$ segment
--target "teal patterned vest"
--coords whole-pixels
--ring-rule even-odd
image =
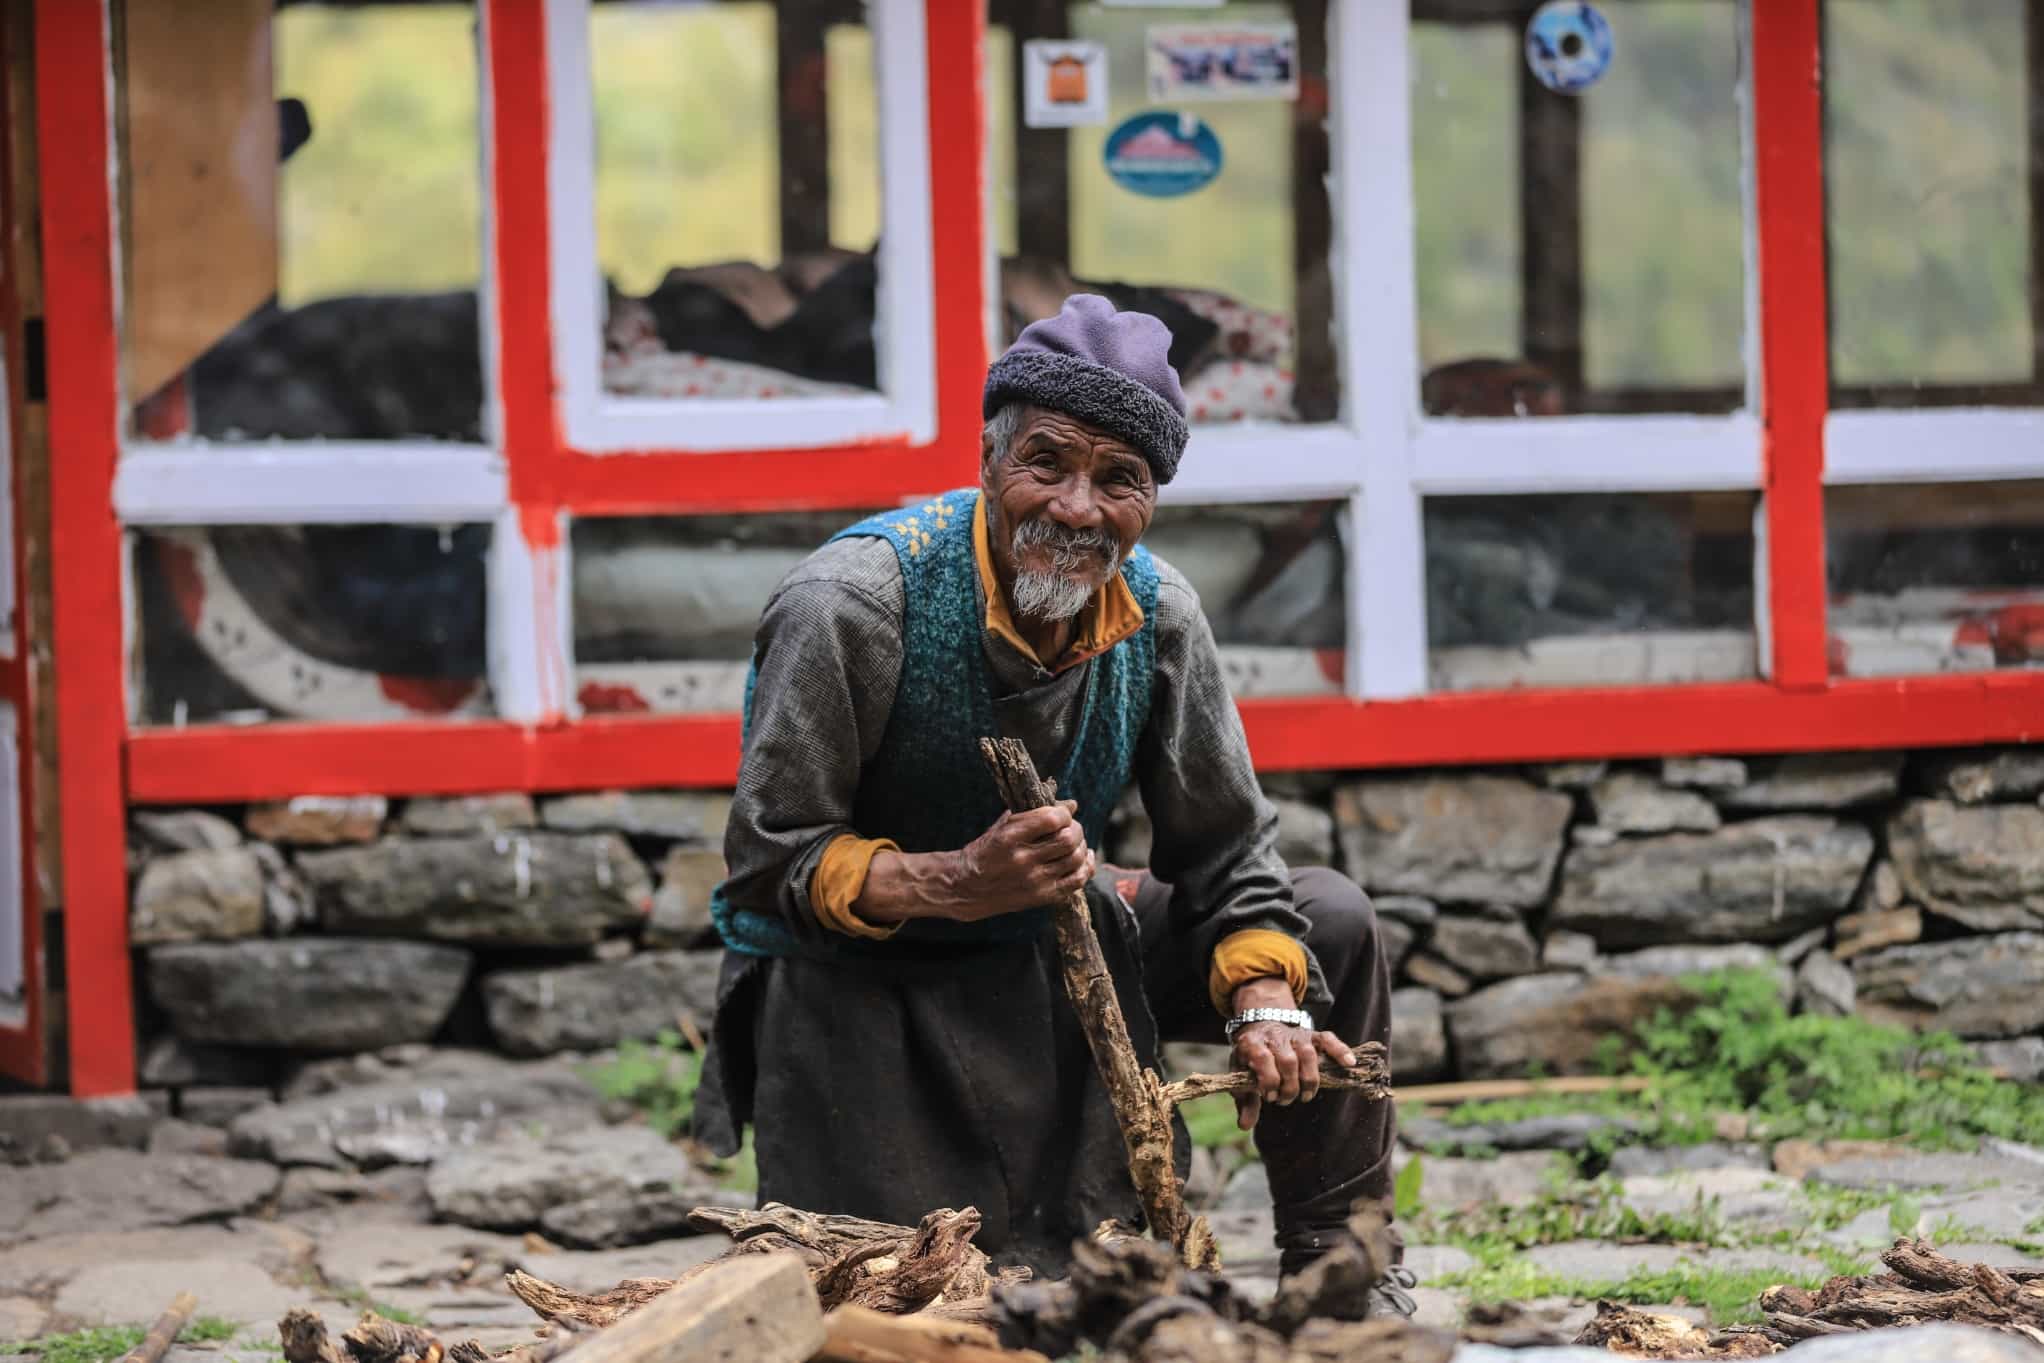
[[[972,526],[979,489],[965,487],[914,507],[876,515],[832,537],[884,537],[896,551],[904,586],[903,664],[891,713],[879,749],[863,771],[851,824],[865,837],[893,839],[906,853],[957,849],[983,833],[1005,809],[977,747],[981,736],[995,736],[992,681],[984,651]],[[1140,630],[1090,662],[1073,741],[1055,782],[1060,798],[1075,799],[1089,846],[1101,847],[1107,816],[1129,779],[1136,747],[1147,721],[1153,681],[1158,573],[1148,551],[1138,546],[1120,570],[1145,617]],[[799,940],[779,918],[730,907],[720,886],[712,900],[712,921],[729,949],[751,955],[844,958],[900,957],[930,950],[963,949],[1034,937],[1048,923],[1047,908],[1006,915],[976,923],[916,919],[883,942],[833,934],[823,941]],[[744,737],[749,742],[756,659],[745,686]]]

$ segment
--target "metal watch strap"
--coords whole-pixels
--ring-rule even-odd
[[[1261,1007],[1248,1009],[1232,1018],[1224,1025],[1224,1034],[1230,1041],[1239,1029],[1252,1023],[1268,1021],[1279,1022],[1312,1030],[1313,1020],[1310,1014],[1304,1010]]]

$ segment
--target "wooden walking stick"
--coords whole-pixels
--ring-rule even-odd
[[[1083,887],[1053,909],[1065,985],[1112,1103],[1125,1144],[1130,1171],[1153,1236],[1169,1242],[1189,1267],[1218,1269],[1218,1251],[1204,1217],[1192,1217],[1185,1207],[1174,1167],[1171,1105],[1157,1076],[1138,1063],[1089,912]],[[1026,747],[1016,739],[980,739],[982,751],[1008,809],[1020,812],[1053,804],[1052,794],[1039,779]]]

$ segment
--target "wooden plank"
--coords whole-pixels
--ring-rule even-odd
[[[1520,131],[1520,210],[1522,294],[1522,347],[1525,360],[1545,368],[1561,386],[1566,411],[1579,410],[1584,383],[1583,351],[1582,188],[1582,114],[1579,100],[1545,89],[1524,61],[1518,64]]]
[[[131,402],[146,399],[277,292],[279,127],[273,83],[270,38],[271,0],[209,0],[197,19],[186,6],[136,2],[122,6],[120,117],[126,164],[122,226],[126,272],[126,390]]]
[[[1576,1095],[1644,1091],[1653,1081],[1645,1076],[1566,1076],[1547,1079],[1496,1079],[1407,1086],[1391,1091],[1394,1102],[1421,1105],[1447,1104],[1561,1094]]]
[[[827,1337],[821,1308],[803,1261],[797,1255],[773,1252],[735,1257],[693,1277],[579,1344],[566,1356],[578,1363],[685,1363],[713,1359],[745,1360],[749,1363],[804,1363],[823,1347]]]
[[[836,1363],[1049,1363],[1043,1354],[1028,1350],[1010,1350],[999,1347],[994,1332],[986,1326],[920,1314],[907,1316],[891,1315],[860,1306],[840,1306],[824,1317],[828,1338],[818,1358]]]

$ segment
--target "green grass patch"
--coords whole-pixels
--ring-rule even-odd
[[[1962,1041],[1946,1033],[1916,1033],[1859,1019],[1789,1014],[1770,972],[1744,969],[1684,978],[1697,1001],[1686,1009],[1664,1008],[1635,1031],[1629,1055],[1615,1039],[1602,1056],[1606,1072],[1645,1076],[1650,1084],[1640,1094],[1551,1095],[1459,1105],[1443,1115],[1449,1125],[1499,1124],[1531,1117],[1577,1112],[1625,1116],[1643,1125],[1634,1137],[1605,1133],[1592,1142],[1593,1165],[1621,1140],[1661,1145],[1695,1144],[1715,1138],[1718,1113],[1745,1113],[1753,1139],[1773,1141],[1792,1137],[1887,1140],[1929,1149],[1973,1149],[1985,1135],[2015,1139],[2044,1127],[2044,1088],[2004,1083],[1976,1063]]]
[[[612,1061],[584,1068],[583,1073],[604,1099],[625,1101],[644,1114],[650,1127],[669,1140],[686,1133],[692,1117],[694,1100],[701,1081],[702,1057],[689,1048],[684,1038],[674,1029],[663,1029],[651,1042],[625,1040]]]
[[[1543,1297],[1566,1297],[1585,1300],[1606,1299],[1640,1306],[1687,1305],[1706,1308],[1717,1325],[1760,1320],[1757,1298],[1768,1286],[1786,1282],[1810,1289],[1821,1285],[1830,1271],[1795,1274],[1762,1269],[1715,1269],[1689,1263],[1662,1270],[1639,1269],[1619,1279],[1590,1279],[1555,1273],[1518,1258],[1482,1265],[1440,1280],[1436,1285],[1466,1293],[1472,1302],[1520,1301]]]
[[[142,1341],[147,1332],[144,1326],[104,1326],[45,1336],[32,1340],[12,1342],[0,1347],[0,1352],[32,1353],[39,1355],[43,1363],[100,1363],[120,1357]]]
[[[38,1355],[43,1363],[99,1363],[118,1358],[141,1343],[147,1333],[146,1326],[97,1326],[30,1340],[0,1341],[0,1353],[26,1353]],[[176,1342],[185,1344],[220,1341],[232,1338],[240,1328],[239,1323],[208,1315],[189,1321],[179,1335]]]

